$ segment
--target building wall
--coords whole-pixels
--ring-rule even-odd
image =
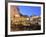
[[[11,14],[10,12],[12,18],[14,15],[16,17],[20,17],[19,12],[20,11],[18,11],[16,6],[11,6],[10,11],[11,9]]]

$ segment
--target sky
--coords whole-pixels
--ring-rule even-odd
[[[41,7],[37,6],[18,6],[19,9],[21,14],[25,15],[32,16],[32,14],[38,16],[40,16],[41,12]]]

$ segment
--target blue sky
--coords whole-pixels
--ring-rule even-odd
[[[40,16],[41,12],[41,7],[35,6],[18,6],[19,9],[21,14],[31,16],[33,14],[39,16]]]

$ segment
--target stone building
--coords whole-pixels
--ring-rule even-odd
[[[11,6],[10,10],[10,14],[12,23],[16,23],[14,22],[19,21],[20,16],[19,11],[18,11],[16,6]]]
[[[33,16],[29,18],[31,19],[30,20],[32,24],[37,24],[41,25],[41,17],[39,16]]]
[[[26,15],[22,15],[19,11],[19,9],[15,6],[11,6],[10,11],[11,9],[11,14],[10,12],[12,24],[14,23],[15,24],[21,24],[19,23],[24,24],[24,21],[26,26],[28,22],[34,24],[39,23],[37,24],[41,24],[41,20],[40,16],[33,16],[29,17]]]

